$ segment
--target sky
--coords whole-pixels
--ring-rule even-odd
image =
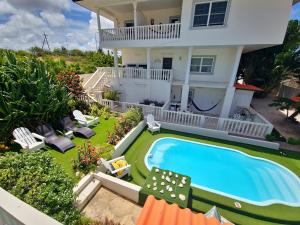
[[[0,48],[6,48],[19,50],[22,49],[28,49],[33,46],[42,46],[44,31],[48,36],[49,43],[51,49],[58,48],[63,46],[69,49],[96,50],[98,41],[97,30],[97,22],[95,14],[81,7],[69,0],[0,0]],[[294,6],[291,14],[291,18],[300,20],[300,2]],[[101,18],[101,28],[113,27],[113,23],[105,18]]]

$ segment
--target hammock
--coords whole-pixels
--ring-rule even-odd
[[[213,110],[216,106],[220,105],[218,104],[224,99],[221,99],[218,103],[211,107],[212,108],[206,109],[204,110],[199,108],[194,101],[190,98],[190,100],[192,104],[198,111],[203,112],[207,112]]]

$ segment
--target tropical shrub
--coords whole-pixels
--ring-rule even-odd
[[[57,78],[61,83],[67,87],[69,93],[73,98],[78,99],[83,96],[84,92],[84,90],[82,86],[80,76],[76,74],[73,72],[67,72],[65,73],[58,73]]]
[[[0,69],[0,139],[7,142],[11,137],[12,130],[17,127],[24,126],[32,130],[39,124],[50,122],[55,124],[61,117],[69,112],[68,102],[70,98],[65,87],[49,74],[44,63],[36,59],[28,59],[27,61],[17,60],[14,54],[10,52],[6,52],[4,62]]]
[[[90,107],[90,115],[97,117],[100,117],[102,114],[102,110],[103,106],[98,103],[92,103]]]
[[[119,101],[120,99],[120,97],[118,92],[113,90],[108,90],[103,93],[103,98],[109,100],[115,101]]]
[[[20,154],[10,152],[5,154],[5,157],[0,157],[0,186],[15,196],[39,210],[61,222],[64,224],[77,224],[80,218],[80,214],[74,205],[75,197],[73,193],[74,184],[61,167],[56,164],[50,154],[46,152],[36,152],[28,153],[28,152]]]
[[[141,109],[139,108],[130,108],[125,114],[120,116],[117,123],[114,125],[114,129],[113,132],[108,132],[108,143],[114,145],[116,145],[131,129],[138,125],[138,124],[143,118],[143,114]]]
[[[112,146],[105,144],[107,145],[100,146],[98,147],[92,146],[91,142],[85,142],[83,145],[78,148],[78,155],[77,159],[73,161],[73,166],[74,170],[78,170],[82,172],[87,173],[90,171],[95,170],[96,166],[97,166],[97,162],[101,157],[106,158],[110,158],[110,153],[112,149]]]

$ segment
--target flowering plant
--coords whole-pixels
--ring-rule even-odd
[[[80,98],[83,94],[84,91],[82,86],[80,76],[76,74],[73,72],[68,72],[64,73],[59,73],[57,76],[58,81],[62,82],[67,88],[70,95],[71,95],[76,99]]]
[[[98,147],[92,146],[91,142],[87,141],[81,146],[79,146],[78,151],[78,155],[77,159],[73,161],[73,167],[75,170],[79,170],[85,173],[95,169],[97,165],[97,161],[102,157],[109,157],[108,152],[109,154],[110,148],[111,147],[107,145]]]

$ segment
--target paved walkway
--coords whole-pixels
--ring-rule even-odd
[[[287,140],[289,137],[300,138],[300,124],[296,124],[293,122],[289,120],[287,120],[285,114],[279,110],[276,109],[276,107],[271,107],[268,105],[272,103],[272,96],[269,96],[265,98],[254,98],[252,102],[252,104],[256,111],[263,115],[266,119],[274,125],[275,129],[276,129],[282,134],[280,135],[284,136]],[[291,145],[286,143],[280,143],[282,148],[290,150],[300,151],[300,146]]]
[[[139,215],[142,208],[134,203],[124,198],[123,198],[116,194],[105,188],[101,187],[94,197],[92,199],[84,209],[83,212],[86,216],[99,221],[105,221],[105,217],[121,224],[122,225],[135,225]]]

